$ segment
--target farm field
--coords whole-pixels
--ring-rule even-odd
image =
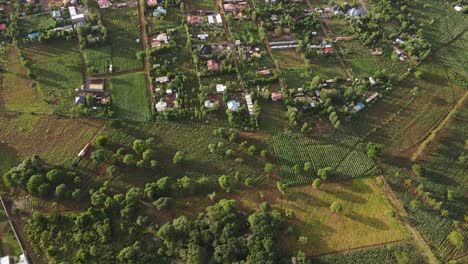
[[[37,154],[47,162],[51,164],[67,166],[71,165],[75,159],[78,153],[85,145],[91,141],[103,125],[103,122],[98,120],[72,119],[49,115],[13,114],[2,113],[0,116],[0,154],[3,158],[4,155],[11,160],[7,160],[0,159],[0,174],[5,173],[11,166],[32,155]]]
[[[4,61],[4,68],[6,69],[3,74],[3,89],[2,94],[4,98],[2,108],[9,111],[46,112],[51,111],[42,100],[42,92],[35,82],[30,80],[27,75],[27,69],[21,65],[17,50],[12,45],[7,49],[6,58]]]
[[[314,178],[317,178],[317,171],[322,168],[331,167],[334,172],[330,180],[344,179],[377,175],[378,171],[372,159],[368,158],[365,152],[365,144],[361,142],[356,136],[340,135],[340,133],[334,135],[337,139],[312,138],[297,134],[279,132],[273,136],[273,141],[272,146],[277,156],[280,166],[280,173],[281,181],[292,185],[297,184],[304,184],[311,183]],[[302,169],[305,162],[310,162],[312,166],[309,172]],[[299,171],[293,168],[297,165],[299,166]]]
[[[145,183],[166,176],[176,179],[185,176],[195,179],[205,176],[209,178],[212,183],[216,184],[219,176],[224,174],[232,176],[238,172],[241,178],[252,177],[255,183],[260,183],[264,181],[265,176],[263,172],[264,162],[262,159],[245,155],[238,149],[237,144],[217,138],[212,136],[212,128],[208,128],[163,122],[164,123],[128,123],[125,127],[118,129],[106,127],[101,134],[108,137],[112,146],[130,149],[134,140],[141,139],[154,138],[157,143],[156,159],[160,164],[156,172],[141,169],[139,174],[130,173],[131,177],[124,174],[119,176],[118,180],[113,182],[117,188],[128,188],[128,186],[141,186]],[[233,157],[226,157],[220,154],[211,154],[207,146],[211,143],[216,143],[223,142],[225,149],[232,149],[236,152]],[[185,160],[183,166],[177,166],[172,164],[172,158],[177,151],[184,152]],[[241,163],[233,162],[236,157],[242,157],[245,161]]]
[[[137,52],[142,50],[141,43],[137,43],[137,39],[141,39],[137,9],[129,8],[123,9],[114,9],[106,10],[103,14],[103,23],[108,28],[109,40],[111,47],[111,61],[115,72],[129,71],[130,70],[141,69],[143,66],[142,62],[137,60],[136,55]]]
[[[78,46],[74,39],[69,41],[55,41],[44,44],[40,44],[25,48],[24,51],[27,58],[31,60],[32,64],[32,73],[36,75],[38,86],[41,90],[46,103],[51,105],[55,112],[64,113],[68,113],[73,103],[73,96],[74,90],[78,88],[82,83],[82,62]]]
[[[115,112],[116,116],[130,120],[145,121],[149,120],[150,116],[149,102],[147,93],[145,77],[143,73],[138,73],[132,74],[110,78],[110,85],[112,105],[111,109]]]

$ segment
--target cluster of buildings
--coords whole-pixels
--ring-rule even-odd
[[[168,13],[167,9],[164,6],[164,1],[162,0],[147,0],[146,3],[147,8],[148,8],[153,11],[151,11],[153,17],[157,17],[158,18],[164,16],[166,16]]]
[[[107,106],[110,102],[110,98],[109,94],[105,90],[105,83],[104,79],[100,78],[90,78],[85,80],[81,87],[75,90],[76,91],[75,100],[75,105],[86,105],[94,110],[97,109],[97,106]],[[88,105],[91,103],[86,98],[92,98],[93,100],[92,105]]]

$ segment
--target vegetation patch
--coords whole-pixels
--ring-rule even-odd
[[[148,121],[151,115],[148,104],[148,100],[145,76],[142,72],[135,74],[131,74],[110,78],[110,85],[112,105],[112,109],[115,113],[116,116],[131,120]]]
[[[69,113],[74,101],[74,91],[82,85],[82,62],[77,42],[72,41],[53,41],[46,44],[40,44],[25,48],[25,54],[32,62],[31,70],[43,94],[45,103],[52,105],[54,112],[63,113]]]

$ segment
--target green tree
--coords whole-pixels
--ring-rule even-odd
[[[136,164],[136,160],[135,157],[131,154],[126,154],[123,159],[123,163],[129,166],[132,166]]]
[[[387,217],[394,218],[396,217],[396,212],[393,210],[386,210],[384,213]]]
[[[337,201],[333,202],[330,206],[330,210],[335,213],[340,213],[343,209],[342,204]]]
[[[319,189],[321,184],[321,180],[319,179],[314,179],[313,183],[312,184],[313,188],[315,189]]]
[[[322,168],[318,170],[317,174],[322,180],[326,180],[331,176],[333,169],[330,167],[325,167],[327,168]]]
[[[411,168],[412,168],[412,170],[415,174],[416,175],[420,177],[426,176],[425,175],[425,169],[421,164],[415,163],[417,164],[413,164]]]
[[[115,128],[117,129],[122,127],[123,124],[121,120],[119,119],[111,119],[108,124],[110,127]]]
[[[66,184],[61,184],[57,186],[55,190],[55,195],[57,199],[61,199],[66,198],[66,197],[68,190]]]
[[[183,163],[184,159],[184,153],[180,151],[177,151],[174,156],[173,159],[173,164],[177,165]]]
[[[456,249],[461,250],[464,246],[464,238],[462,234],[460,232],[456,231],[452,231],[448,236],[449,241],[454,245]]]
[[[107,170],[107,174],[112,177],[116,175],[118,170],[117,166],[113,165],[112,165],[108,167]]]
[[[137,153],[141,154],[147,150],[148,148],[146,141],[145,141],[138,139],[133,142],[133,150]]]
[[[277,181],[276,183],[277,189],[282,193],[280,194],[285,195],[286,192],[288,187],[288,184],[284,183],[282,183],[279,181]]]
[[[247,149],[247,153],[252,156],[254,155],[256,151],[256,147],[253,145],[252,145]]]
[[[105,146],[108,140],[109,139],[105,136],[99,136],[97,137],[95,142],[97,146],[101,147]]]
[[[229,193],[231,190],[232,186],[232,182],[230,178],[226,175],[223,175],[219,177],[218,180],[220,187],[224,189],[225,190]]]
[[[249,177],[248,177],[244,180],[244,184],[248,187],[253,187],[253,182],[254,184],[253,178]]]
[[[307,172],[311,169],[312,165],[311,162],[305,162],[304,165],[303,169],[306,173]]]
[[[367,145],[367,153],[368,157],[373,158],[380,154],[382,151],[382,145],[369,142]]]
[[[105,159],[105,151],[103,149],[99,149],[91,153],[91,159],[96,162],[103,162]]]
[[[174,199],[167,197],[162,197],[153,202],[153,203],[157,208],[160,211],[164,211],[172,207],[175,203]]]

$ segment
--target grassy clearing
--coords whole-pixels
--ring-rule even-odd
[[[272,50],[272,54],[273,56],[277,61],[281,69],[282,68],[300,68],[305,66],[304,61],[304,60],[301,54],[299,53],[294,49],[285,49],[281,50]]]
[[[2,114],[0,117],[0,138],[2,143],[0,145],[0,156],[5,156],[11,158],[5,161],[0,158],[0,174],[2,174],[17,162],[36,153],[47,162],[51,164],[60,165],[71,165],[79,151],[92,139],[102,126],[103,122],[96,120],[75,119],[61,118],[56,116],[46,115],[16,114]]]
[[[142,50],[141,43],[136,43],[136,38],[141,40],[138,15],[137,9],[129,8],[123,9],[114,9],[106,10],[103,14],[103,21],[108,30],[109,38],[109,42],[111,46],[111,55],[114,72],[118,72],[136,69],[141,69],[143,65],[142,62],[137,60],[136,55],[137,52]]]
[[[390,55],[394,51],[388,47],[383,48],[384,55],[380,56],[373,56],[368,49],[363,46],[357,41],[349,41],[340,43],[343,50],[347,51],[347,53],[344,57],[345,62],[349,65],[353,74],[362,77],[366,77],[374,75],[376,71],[380,70],[381,71],[393,79],[397,80],[401,76],[406,73],[408,66],[406,63],[402,63],[399,61],[395,62],[390,59]]]
[[[35,82],[31,82],[27,75],[27,70],[22,66],[16,49],[12,45],[8,51],[6,60],[4,64],[5,70],[3,74],[3,87],[2,94],[4,98],[4,103],[3,108],[6,110],[19,111],[44,112],[48,112],[49,110],[47,106],[42,100],[42,93],[39,87],[35,86]]]
[[[103,45],[105,46],[92,47],[84,49],[83,53],[88,67],[89,74],[100,73],[107,73],[109,69],[108,68],[112,61],[112,55],[111,57],[112,50],[110,45]]]
[[[375,176],[378,172],[371,158],[368,158],[365,152],[365,147],[358,137],[347,135],[348,132],[334,134],[331,139],[319,138],[313,138],[291,133],[278,133],[273,136],[273,148],[281,165],[280,170],[281,180],[289,184],[298,184],[311,183],[316,176],[319,169],[327,167],[332,167],[334,171],[333,179],[353,178],[367,176]],[[312,168],[307,172],[302,169],[305,162],[311,162]],[[293,167],[297,165],[300,167],[299,171]]]
[[[149,110],[145,76],[143,73],[131,74],[110,78],[110,85],[112,105],[112,110],[115,112],[116,116],[131,120],[144,121],[149,120],[151,114]]]
[[[326,183],[322,185],[320,190],[314,190],[312,186],[290,187],[283,199],[275,187],[267,187],[254,191],[250,189],[237,190],[230,194],[218,193],[219,199],[228,198],[237,200],[243,209],[250,210],[256,209],[264,201],[268,202],[272,207],[292,211],[295,216],[290,222],[294,232],[282,236],[282,245],[287,254],[291,254],[296,250],[300,249],[310,256],[329,254],[334,252],[402,240],[407,234],[398,220],[385,216],[384,212],[391,208],[384,195],[373,179],[364,178],[336,183]],[[178,213],[182,214],[189,213],[196,216],[195,211],[204,209],[194,204],[189,210],[184,206],[185,200],[179,200],[180,208],[185,208]],[[344,208],[341,214],[332,213],[329,208],[330,204],[335,201],[340,202]],[[298,243],[299,236],[304,236],[308,238],[308,242],[305,246]],[[199,202],[205,206],[204,200]]]
[[[20,247],[8,222],[2,208],[2,218],[3,218],[0,223],[0,253],[4,256],[10,255],[11,256],[19,256],[22,252]]]
[[[74,90],[82,84],[82,62],[77,43],[73,41],[55,41],[45,44],[41,44],[25,48],[25,54],[32,62],[32,72],[37,76],[37,80],[39,87],[42,91],[45,101],[49,104],[53,105],[54,111],[63,113],[67,113],[73,104],[73,100]]]

